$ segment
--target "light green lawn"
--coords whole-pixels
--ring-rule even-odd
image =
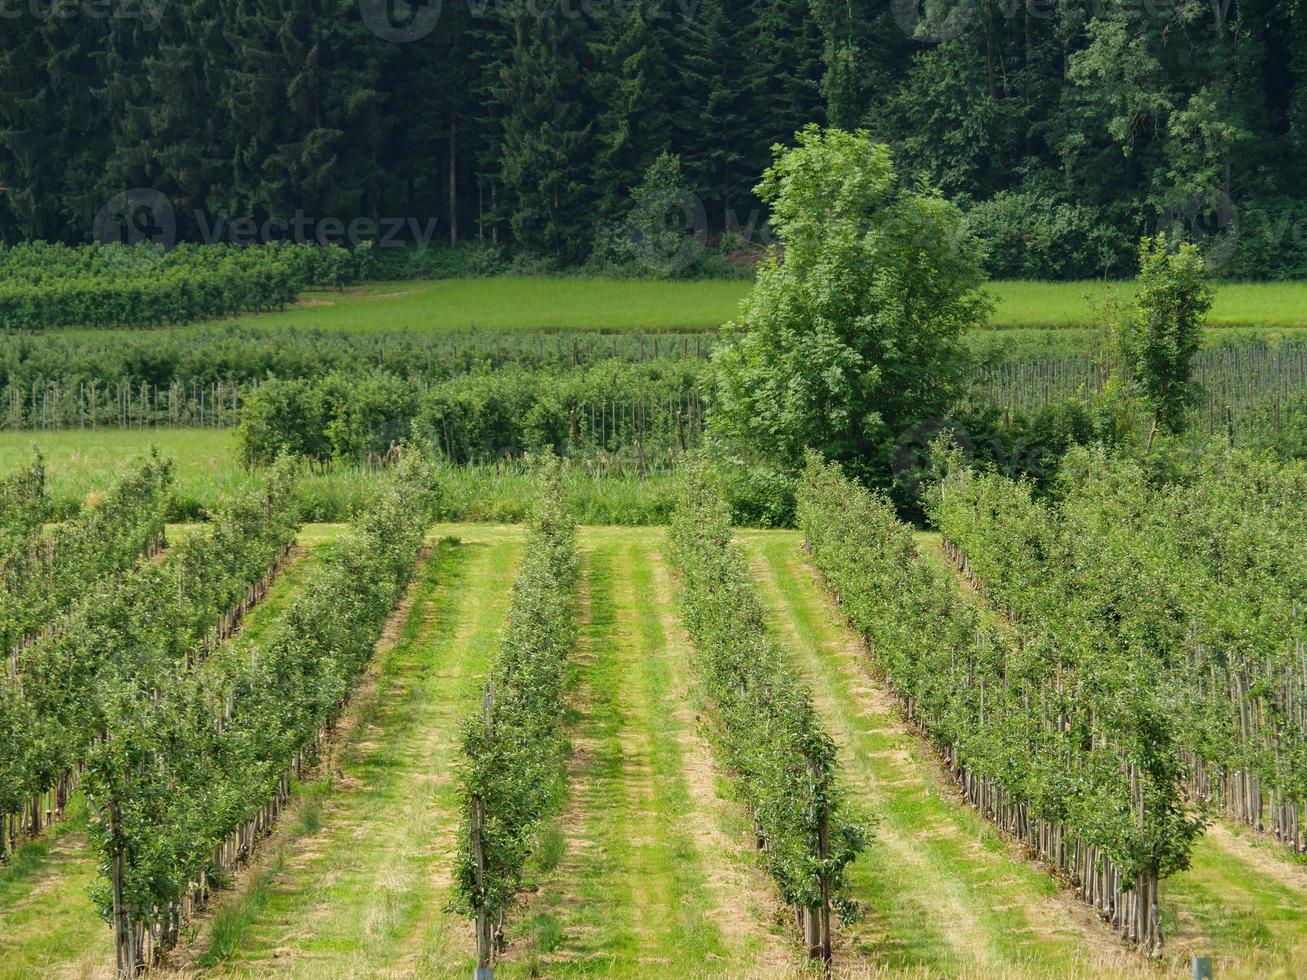
[[[314,291],[285,312],[246,315],[230,322],[269,327],[435,332],[571,330],[636,331],[712,330],[736,316],[751,283],[743,280],[674,282],[563,277],[500,277],[372,284],[343,291]],[[986,287],[996,301],[990,327],[1050,327],[1091,326],[1102,323],[1101,309],[1106,295],[1129,296],[1134,289],[1132,283],[996,281]],[[1307,282],[1219,283],[1210,320],[1212,326],[1307,326]]]
[[[990,326],[1003,327],[1095,325],[1102,323],[1101,311],[1107,297],[1129,298],[1135,290],[1132,283],[1087,281],[1055,283],[1024,281],[996,281],[987,287],[997,302]],[[1210,326],[1307,326],[1307,281],[1256,283],[1221,282],[1216,284],[1216,296],[1209,320]]]
[[[739,280],[674,282],[563,277],[499,277],[491,278],[377,283],[340,291],[314,291],[285,312],[246,315],[233,322],[271,327],[433,332],[573,330],[680,331],[713,329],[733,317],[750,284]]]

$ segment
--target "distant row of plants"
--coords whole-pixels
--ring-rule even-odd
[[[154,326],[285,307],[310,286],[342,286],[368,278],[372,274],[371,248],[346,249],[299,245],[184,245],[166,250],[151,244],[72,247],[35,242],[0,248],[0,328],[12,330]]]
[[[377,458],[415,429],[451,463],[476,463],[516,457],[546,449],[570,456],[625,454],[642,470],[658,468],[700,443],[707,402],[701,385],[702,371],[695,362],[667,360],[637,364],[611,361],[567,372],[511,370],[470,374],[420,389],[393,374],[360,375],[338,372],[317,380],[269,380],[245,397],[238,434],[244,461],[259,465],[287,453],[320,462]]]

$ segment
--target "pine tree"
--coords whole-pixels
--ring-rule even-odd
[[[505,203],[514,240],[521,247],[540,256],[567,262],[580,260],[586,254],[594,223],[591,208],[588,160],[592,137],[584,106],[575,27],[563,17],[536,17],[524,9],[514,17],[514,46],[502,76],[499,97],[505,110],[500,180],[508,198]]]

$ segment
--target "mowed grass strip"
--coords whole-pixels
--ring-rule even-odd
[[[755,869],[745,870],[744,835],[720,829],[731,803],[716,796],[716,776],[705,763],[709,753],[697,731],[689,684],[688,652],[675,615],[670,575],[659,550],[662,534],[612,529],[583,531],[582,634],[576,658],[577,682],[573,690],[567,803],[558,825],[563,839],[560,859],[513,929],[511,960],[502,967],[506,976],[541,974],[555,976],[751,975],[761,962],[775,962],[778,942],[766,927],[766,889]]]
[[[845,969],[865,968],[968,977],[1113,976],[1151,973],[1151,966],[1127,951],[1092,913],[1058,891],[1055,881],[1022,857],[991,826],[961,802],[929,745],[905,727],[891,694],[870,675],[866,653],[801,555],[797,533],[750,533],[743,535],[776,638],[791,650],[813,689],[815,704],[838,745],[852,798],[877,818],[870,846],[850,870],[856,899],[865,906],[865,920],[846,931]]]
[[[472,930],[464,919],[446,911],[459,816],[455,772],[462,721],[476,705],[480,684],[499,638],[521,545],[520,531],[461,527],[465,540],[441,540],[419,575],[410,612],[394,645],[383,656],[373,693],[360,706],[359,717],[339,755],[339,768],[315,801],[307,820],[295,821],[269,843],[265,859],[241,889],[218,910],[194,961],[218,975],[372,976],[435,977],[460,975],[472,969]]]
[[[318,290],[305,294],[297,304],[281,312],[245,315],[230,322],[263,327],[340,329],[358,332],[408,331],[431,333],[576,330],[629,332],[710,330],[735,317],[741,300],[752,283],[742,280],[669,281],[558,276],[521,277],[504,277],[375,283],[342,291]]]
[[[73,799],[66,819],[40,839],[23,844],[0,869],[0,979],[23,980],[33,977],[108,977],[113,975],[114,951],[112,933],[93,905],[88,891],[96,878],[97,858],[87,839],[85,802],[80,793]]]
[[[1213,957],[1218,976],[1238,978],[1295,978],[1303,976],[1303,964],[1307,963],[1307,863],[1265,836],[1217,818],[1192,848],[1190,868],[1161,881],[1161,913],[1167,945],[1163,961],[1176,970],[1183,970],[1193,956]],[[973,588],[943,553],[940,535],[932,532],[916,535],[921,555],[940,561],[954,573],[960,589],[984,609],[990,609],[984,595]]]
[[[712,330],[739,316],[740,304],[752,286],[751,280],[664,281],[570,276],[504,277],[375,283],[342,291],[320,290],[306,294],[299,303],[282,312],[246,315],[230,322],[263,327],[336,329],[362,332],[407,331],[427,333],[506,332],[575,330],[617,332]],[[1132,281],[1096,281],[1047,282],[997,279],[985,285],[995,304],[989,327],[1081,327],[1101,324],[1103,304],[1111,297],[1128,301],[1135,289]],[[1213,326],[1307,326],[1307,282],[1218,282],[1209,322]]]

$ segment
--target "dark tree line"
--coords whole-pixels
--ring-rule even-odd
[[[97,211],[124,188],[153,187],[173,201],[182,239],[204,239],[216,217],[436,218],[444,238],[487,238],[563,263],[585,259],[602,222],[622,217],[631,188],[664,150],[679,155],[685,185],[702,199],[710,233],[758,220],[754,188],[777,143],[808,122],[863,128],[894,146],[901,175],[924,175],[963,203],[990,244],[994,271],[1054,276],[1129,270],[1139,233],[1178,223],[1208,242],[1208,257],[1236,273],[1307,274],[1307,0],[943,0],[484,0],[446,0],[440,8],[410,8],[395,0],[57,0],[1,0],[0,22],[0,239],[88,240]]]

